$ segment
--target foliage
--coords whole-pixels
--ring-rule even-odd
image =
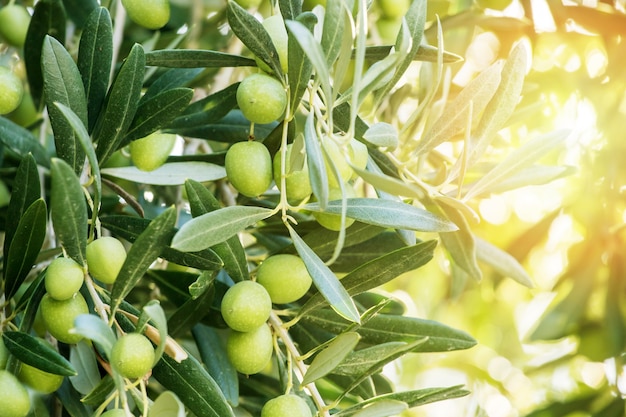
[[[503,154],[497,132],[523,122],[525,103],[519,104],[528,64],[524,43],[506,44],[502,56],[460,85],[451,83],[449,75],[460,55],[444,50],[444,38],[455,30],[428,12],[433,2],[414,0],[401,15],[390,39],[376,25],[380,4],[334,0],[313,7],[298,0],[281,0],[246,9],[237,3],[171,2],[169,22],[160,30],[148,30],[128,20],[121,2],[41,0],[34,3],[24,48],[2,46],[2,59],[21,71],[27,93],[22,108],[0,119],[1,177],[10,194],[3,213],[2,342],[10,354],[5,369],[17,375],[22,363],[66,377],[55,394],[34,396],[31,415],[48,415],[56,408],[71,416],[99,416],[111,405],[125,409],[126,415],[181,415],[211,416],[258,415],[264,403],[283,394],[299,394],[319,416],[390,416],[413,407],[469,394],[460,385],[401,390],[382,372],[385,365],[426,352],[449,352],[472,348],[478,342],[463,329],[407,313],[407,305],[381,290],[401,276],[426,265],[436,256],[445,258],[450,266],[455,293],[482,277],[485,265],[527,287],[534,283],[520,263],[524,255],[478,237],[475,224],[477,203],[493,194],[530,185],[549,183],[572,172],[551,158],[571,136],[568,130],[543,129]],[[267,324],[272,331],[272,364],[252,376],[237,373],[228,357],[226,341],[231,333],[220,312],[222,297],[235,283],[255,278],[258,265],[271,254],[299,255],[314,283],[305,296],[293,303],[274,305]],[[90,312],[76,317],[71,332],[80,342],[45,344],[40,338],[49,337],[38,313],[48,264],[58,256],[70,257],[84,269],[84,282],[78,296],[86,298]],[[233,143],[255,140],[282,162],[273,185],[257,197],[246,197],[227,180],[225,158]],[[286,90],[286,110],[277,120],[262,124],[250,123],[238,107],[237,90],[243,78],[260,72],[259,64]],[[140,378],[125,379],[110,362],[115,342],[128,332],[144,333],[156,347],[152,370]],[[87,245],[109,234],[124,241],[128,253],[114,282],[104,284],[90,275],[87,259]],[[131,143],[156,132],[178,135],[175,149],[164,164],[149,172],[132,165],[127,152]],[[286,174],[306,170],[313,195],[295,202],[287,197]],[[281,14],[287,35],[287,66],[283,62],[285,42],[275,42],[260,19]],[[614,325],[623,331],[618,295],[610,304]],[[587,287],[576,287],[565,308],[590,293]],[[338,230],[327,230],[316,221],[320,214],[334,220]],[[538,327],[535,338],[562,337]],[[624,348],[617,340],[611,355]]]

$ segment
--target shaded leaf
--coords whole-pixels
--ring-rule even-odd
[[[360,322],[360,316],[353,301],[338,279],[334,274],[291,227],[288,227],[292,240],[297,251],[304,263],[317,289],[324,297],[335,311],[347,320],[358,323]]]
[[[168,49],[147,52],[145,57],[147,66],[173,67],[176,68],[194,68],[215,67],[219,68],[228,67],[251,66],[256,66],[256,62],[252,59],[241,56],[224,53],[216,51],[208,50],[176,49]]]
[[[373,170],[363,170],[355,166],[351,165],[352,169],[356,172],[358,176],[378,190],[392,195],[420,199],[424,198],[424,192],[415,185],[385,174],[377,169],[375,173]]]
[[[22,362],[41,370],[47,372],[59,375],[68,376],[76,375],[77,373],[72,364],[42,339],[38,338],[27,333],[15,331],[6,331],[2,333],[2,340],[9,352]]]
[[[166,70],[157,78],[149,86],[141,98],[140,105],[144,102],[166,91],[182,87],[188,87],[195,78],[204,71],[200,68],[172,68]]]
[[[183,136],[193,137],[215,141],[232,143],[240,141],[248,140],[250,131],[250,122],[242,115],[240,110],[232,110],[225,116],[217,121],[206,124],[202,124],[195,126],[181,126],[174,128],[167,128],[165,132],[177,133]],[[268,124],[255,124],[255,128],[254,132],[257,139],[261,140],[268,136],[277,125],[276,121]]]
[[[191,126],[200,126],[216,122],[227,115],[233,109],[237,106],[236,93],[239,83],[234,83],[228,87],[193,103],[184,110],[182,114],[175,118],[167,127],[171,129],[188,128]]]
[[[154,170],[150,171],[143,171],[133,166],[129,166],[116,168],[106,168],[102,169],[102,175],[119,178],[143,184],[162,185],[182,185],[188,179],[192,179],[199,182],[214,181],[225,177],[226,173],[224,167],[210,163],[189,161],[191,162],[176,162],[166,163]]]
[[[306,385],[330,373],[354,350],[360,339],[360,335],[355,332],[346,332],[337,336],[321,351],[316,355],[307,370],[301,383],[302,385]]]
[[[176,234],[172,241],[172,248],[182,251],[187,252],[202,250],[222,242],[247,228],[268,217],[272,214],[272,210],[260,207],[244,206],[230,206],[198,216],[184,224]]]
[[[294,33],[288,32],[288,70],[290,101],[290,108],[293,115],[297,112],[302,98],[311,78],[313,71],[313,67],[309,59],[295,37]]]
[[[111,316],[115,312],[123,300],[134,287],[155,260],[160,256],[164,249],[170,242],[175,231],[176,213],[175,207],[170,207],[153,220],[152,220],[148,226],[137,238],[128,252],[126,259],[112,288],[111,293]]]
[[[8,153],[13,153],[19,158],[23,158],[30,154],[32,154],[39,165],[46,167],[50,167],[49,159],[46,151],[36,138],[32,134],[31,132],[15,123],[4,117],[0,117],[0,141],[7,147],[3,150]]]
[[[57,238],[67,255],[81,265],[86,265],[86,251],[88,222],[87,215],[87,206],[83,190],[78,178],[71,167],[64,160],[53,158],[52,163],[51,175],[52,181],[50,204],[51,218]]]
[[[430,45],[421,44],[413,57],[413,61],[437,62],[438,56],[438,48]],[[383,45],[377,46],[368,46],[365,50],[365,58],[369,60],[382,60],[391,53],[394,47],[393,45]],[[443,63],[454,63],[464,60],[461,56],[447,51],[443,51]],[[351,54],[354,56],[356,52],[354,49]]]

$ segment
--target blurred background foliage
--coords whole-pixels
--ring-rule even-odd
[[[625,416],[626,378],[625,363],[626,325],[626,263],[624,222],[626,218],[626,154],[623,125],[626,114],[626,1],[556,0],[428,0],[427,43],[437,45],[437,18],[441,23],[445,50],[464,57],[463,61],[447,65],[440,93],[455,94],[477,74],[498,59],[507,57],[514,43],[525,42],[530,59],[522,99],[508,124],[487,153],[497,161],[529,137],[562,128],[574,129],[563,151],[551,154],[548,164],[567,167],[569,175],[544,185],[528,186],[468,202],[481,218],[470,225],[475,234],[508,251],[525,266],[536,286],[530,290],[482,265],[483,279],[477,282],[452,265],[442,249],[435,260],[416,272],[393,281],[386,289],[406,305],[407,314],[437,320],[470,333],[480,343],[473,349],[452,354],[425,354],[409,356],[386,371],[403,389],[464,384],[472,391],[472,395],[407,411],[406,416],[570,417],[597,416]],[[119,56],[124,56],[135,41],[157,50],[183,43],[185,48],[204,48],[242,54],[242,44],[234,42],[225,26],[225,2],[221,0],[172,0],[172,18],[160,35],[129,24]],[[370,109],[370,118],[402,124],[405,110],[393,106],[410,94],[425,94],[431,64],[417,64],[408,72],[416,77],[393,92],[380,108]],[[393,44],[407,0],[373,0],[370,33],[373,44]],[[223,88],[235,75],[225,72],[216,77],[213,69],[206,69],[207,94]],[[31,104],[26,100],[22,108],[9,116],[24,127],[37,120]],[[458,157],[458,148],[439,148],[442,160]],[[78,27],[86,16],[80,16],[81,7],[67,7]],[[488,168],[488,160],[469,171],[468,177]],[[266,0],[258,6],[261,14],[270,6]],[[320,0],[305,0],[305,7],[314,7]],[[80,4],[82,0],[71,0],[63,2]],[[443,99],[432,106],[443,106]]]

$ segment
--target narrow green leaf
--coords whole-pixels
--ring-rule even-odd
[[[82,397],[72,386],[67,378],[66,378],[59,389],[55,393],[55,397],[57,397],[60,403],[62,403],[64,408],[71,417],[91,417],[93,414],[93,409],[82,402]]]
[[[500,182],[492,183],[490,187],[484,189],[478,194],[474,194],[473,197],[483,196],[494,193],[501,193],[506,191],[515,190],[527,186],[547,184],[560,178],[572,175],[578,172],[578,168],[573,166],[556,166],[532,164],[504,178]]]
[[[292,21],[285,21],[288,31],[292,33],[300,46],[307,56],[315,69],[325,97],[326,105],[332,108],[332,89],[330,83],[331,78],[325,55],[321,45],[315,39],[312,33],[300,22],[291,20]]]
[[[219,334],[216,329],[202,324],[198,324],[192,328],[192,333],[202,359],[209,373],[220,387],[227,401],[233,406],[237,406],[239,399],[239,388],[237,372],[228,358],[225,347]]]
[[[243,116],[240,110],[236,109],[231,111],[224,117],[217,121],[195,126],[180,126],[176,128],[169,129],[165,129],[166,132],[176,133],[184,136],[211,140],[219,142],[234,143],[240,141],[248,140],[250,131],[250,121]],[[258,140],[262,140],[268,136],[279,124],[275,122],[267,124],[255,124],[255,136]]]
[[[39,165],[46,167],[50,166],[46,150],[33,135],[31,132],[4,117],[0,117],[0,142],[6,146],[4,151],[8,153],[13,153],[19,158],[23,158],[30,154],[32,154]]]
[[[223,265],[222,261],[216,253],[209,249],[192,253],[182,252],[166,247],[160,256],[170,262],[180,265],[203,270],[215,270],[220,269]],[[100,218],[102,226],[109,230],[114,234],[125,239],[132,243],[136,241],[137,237],[149,226],[150,220],[148,219],[123,215],[108,215]]]
[[[408,344],[404,342],[388,342],[358,350],[350,353],[333,371],[334,374],[349,376],[357,376],[365,374],[368,370],[377,367],[381,367],[394,359],[387,359],[393,357],[396,353],[405,349]]]
[[[187,128],[191,126],[200,126],[216,122],[227,115],[233,109],[237,106],[236,93],[239,83],[233,83],[228,87],[193,103],[186,108],[183,113],[174,119],[167,127],[171,129],[183,128]]]
[[[468,395],[469,391],[463,389],[462,386],[451,386],[453,387],[435,388],[431,388],[386,394],[361,401],[357,404],[341,411],[335,415],[338,417],[347,417],[356,416],[358,411],[374,403],[381,401],[400,401],[406,404],[411,408],[435,402],[449,399],[462,397]]]
[[[418,49],[417,53],[413,57],[413,61],[437,62],[438,58],[438,48],[434,46],[421,44]],[[384,45],[378,46],[367,46],[365,52],[365,58],[369,60],[382,60],[391,53],[394,47],[393,45]],[[463,57],[460,56],[451,52],[443,51],[443,63],[455,63],[463,60]],[[352,50],[352,56],[354,57],[356,51]]]
[[[302,13],[302,0],[279,0],[279,8],[284,20],[290,19],[293,20]]]
[[[200,363],[191,355],[179,363],[165,354],[153,369],[152,375],[167,389],[175,393],[183,402],[187,408],[197,416],[210,417],[234,417],[234,413],[228,404],[219,386]]]
[[[526,271],[514,257],[489,242],[479,238],[475,238],[476,251],[477,259],[491,266],[495,271],[503,276],[508,277],[527,287],[532,288],[534,287],[533,281]]]
[[[193,95],[193,90],[189,88],[175,88],[164,92],[148,100],[141,102],[137,109],[135,116],[123,141],[122,145],[126,144],[133,140],[142,138],[162,128],[167,126],[179,115],[183,112],[189,103]]]
[[[324,297],[332,308],[340,315],[346,319],[356,323],[360,323],[360,316],[352,299],[335,275],[311,249],[306,244],[293,228],[288,227],[292,240],[297,251],[302,259],[318,290]]]
[[[373,198],[350,198],[346,200],[347,208],[346,216],[365,223],[379,226],[428,232],[447,232],[459,229],[454,223],[423,209],[407,204],[390,200],[386,200]],[[336,200],[328,203],[326,210],[321,209],[319,203],[311,203],[306,205],[305,208],[312,211],[322,211],[334,214],[341,214],[341,201]]]
[[[509,178],[521,170],[531,165],[541,158],[561,145],[569,136],[571,131],[562,129],[542,135],[528,141],[518,148],[513,151],[503,160],[490,171],[478,180],[468,191],[464,197],[466,201],[488,189]]]
[[[168,327],[167,320],[165,313],[158,300],[151,300],[143,306],[142,310],[147,314],[159,333],[160,341],[155,351],[155,364],[162,357],[167,339],[168,335]]]
[[[313,112],[310,112],[307,117],[304,128],[304,135],[309,176],[311,187],[320,207],[325,209],[328,201],[329,190],[328,189],[328,176],[324,159],[320,143],[315,130]]]
[[[47,224],[47,215],[46,204],[43,199],[37,199],[28,207],[20,218],[8,252],[8,257],[5,261],[4,268],[4,290],[6,299],[10,299],[17,291],[28,275],[36,261],[45,239]]]
[[[321,41],[322,48],[325,53],[327,66],[331,67],[339,56],[341,50],[343,35],[345,28],[345,21],[344,16],[347,11],[343,0],[327,0],[325,8],[324,19]]]
[[[78,175],[84,167],[85,153],[78,139],[75,131],[61,112],[59,108],[53,105],[57,101],[72,110],[83,124],[87,126],[87,102],[80,74],[73,59],[62,44],[51,36],[46,36],[43,43],[42,60],[44,83],[44,96],[50,119],[51,126],[53,130],[57,156],[67,162]]]
[[[191,162],[177,162],[167,163],[152,171],[143,171],[133,166],[114,168],[105,168],[101,171],[103,175],[127,180],[143,184],[162,185],[182,185],[188,178],[200,182],[214,181],[225,177],[226,173],[224,167],[215,164],[204,162]]]
[[[465,332],[450,327],[439,322],[412,317],[382,314],[378,314],[358,328],[358,332],[362,337],[361,342],[368,345],[376,345],[389,342],[401,341],[411,343],[427,337],[427,341],[415,347],[414,352],[443,352],[470,348],[476,344],[475,340]],[[321,309],[312,314],[302,317],[300,321],[306,324],[311,324],[336,334],[343,332],[352,324],[339,316],[331,309]]]
[[[319,379],[330,373],[354,350],[360,339],[360,335],[355,332],[346,332],[337,336],[331,341],[329,345],[316,355],[308,368],[301,383],[302,385],[306,385]]]
[[[231,278],[236,282],[248,279],[248,270],[246,256],[244,249],[238,236],[233,236],[220,243],[212,246],[212,250],[220,257],[224,264],[224,268]],[[192,180],[186,180],[185,185],[192,216],[197,217],[203,214],[220,209],[221,205],[209,190],[200,183]]]
[[[98,406],[102,404],[109,396],[115,388],[115,384],[113,378],[108,374],[101,378],[95,387],[80,400],[87,405]]]
[[[378,287],[392,280],[402,274],[416,269],[428,263],[433,257],[434,250],[437,244],[436,240],[429,240],[431,241],[421,242],[416,245],[395,250],[362,265],[345,276],[341,281],[341,283],[350,295],[354,296],[367,291]],[[310,297],[300,310],[299,315],[301,316],[324,304],[324,300],[321,294],[317,293]]]
[[[502,63],[498,61],[483,71],[475,78],[456,96],[452,102],[448,104],[443,113],[433,124],[420,141],[415,150],[416,154],[426,153],[445,141],[449,140],[454,136],[462,132],[467,127],[468,112],[471,106],[473,119],[477,118],[482,112],[494,95],[500,83]]]
[[[185,334],[211,312],[211,309],[206,307],[211,305],[215,296],[215,273],[204,272],[198,276],[198,279],[188,287],[188,292],[191,296],[180,307],[170,314],[168,321],[168,326],[171,330],[170,337],[178,337]]]
[[[173,68],[165,70],[158,78],[156,78],[149,86],[141,98],[139,105],[148,100],[157,96],[166,91],[182,87],[189,87],[193,80],[204,71],[200,68]]]
[[[50,207],[52,223],[57,238],[67,255],[81,265],[86,265],[85,255],[86,251],[88,223],[87,214],[87,206],[83,190],[78,178],[71,167],[62,159],[52,158],[51,179],[52,184],[51,188]]]
[[[357,106],[361,106],[367,95],[372,92],[381,88],[384,88],[390,81],[393,76],[393,72],[397,67],[398,62],[401,56],[397,53],[393,53],[382,60],[374,63],[368,69],[363,76],[359,85],[359,94],[357,102]],[[352,99],[353,93],[352,87],[349,87],[336,102],[339,104]],[[354,100],[352,100],[353,106],[354,104]]]
[[[105,162],[119,147],[135,115],[140,97],[145,67],[145,57],[143,49],[140,44],[135,44],[120,69],[108,93],[104,107],[95,125],[93,135],[94,141],[98,144],[97,153],[100,163]]]
[[[185,407],[178,397],[172,391],[166,391],[161,393],[150,407],[150,417],[186,417]]]
[[[77,373],[72,364],[54,349],[44,340],[23,332],[13,331],[6,331],[2,333],[2,338],[6,348],[22,362],[41,370],[47,372],[59,375],[68,376],[76,375]]]
[[[116,341],[116,338],[111,328],[100,318],[92,314],[82,314],[75,319],[74,323],[74,327],[71,331],[76,334],[79,334],[97,344],[102,351],[110,358],[111,350]]]
[[[101,378],[95,353],[92,345],[84,340],[74,345],[70,346],[70,362],[76,371],[76,375],[70,377],[70,380],[75,389],[81,394],[86,395],[99,385]]]
[[[66,14],[61,0],[42,0],[35,4],[34,11],[27,32],[24,48],[24,59],[30,92],[36,107],[39,107],[40,101],[42,97],[44,84],[42,70],[42,48],[45,37],[49,35],[55,38],[62,43],[65,41],[66,33]]]
[[[361,410],[354,414],[354,417],[385,417],[398,415],[404,411],[408,409],[408,405],[404,402],[399,401],[395,400],[390,400],[382,399],[384,400],[377,401],[365,407]]]
[[[371,125],[363,136],[364,140],[375,146],[387,148],[391,150],[395,149],[398,145],[398,133],[396,128],[391,124],[384,122],[379,122]]]
[[[288,68],[290,100],[290,107],[292,115],[297,112],[302,98],[310,81],[313,71],[313,67],[308,57],[296,39],[294,33],[288,32]]]
[[[256,66],[256,62],[252,59],[237,55],[234,55],[211,50],[171,49],[151,51],[146,54],[146,66],[152,66],[182,68],[205,68],[214,67],[218,68],[227,67],[252,66]]]
[[[198,216],[184,224],[176,234],[172,241],[172,248],[185,252],[190,252],[202,250],[222,242],[271,215],[273,211],[265,208],[248,206],[230,206]]]
[[[271,70],[281,78],[283,73],[278,54],[271,38],[261,23],[245,9],[233,0],[228,0],[227,11],[228,22],[232,30],[245,46],[258,58],[270,67]]]
[[[88,112],[88,132],[92,131],[99,115],[107,92],[110,75],[113,50],[112,23],[110,15],[107,9],[103,7],[98,7],[90,13],[81,36],[78,52],[77,66],[81,76],[87,100]]]
[[[134,287],[151,265],[161,254],[170,242],[175,231],[176,217],[176,211],[175,207],[170,207],[153,220],[152,220],[148,226],[137,238],[128,252],[126,259],[112,288],[111,293],[111,315],[113,315],[126,296]]]
[[[37,164],[32,154],[27,154],[20,163],[17,170],[6,215],[7,219],[15,219],[14,221],[6,221],[3,251],[3,256],[5,263],[9,256],[9,248],[15,234],[18,229],[19,219],[21,218],[28,207],[40,197],[41,189]]]
[[[394,177],[385,174],[381,172],[376,172],[373,170],[363,170],[355,166],[351,166],[358,176],[378,190],[396,196],[420,199],[424,198],[424,192],[413,184],[408,183]],[[376,171],[380,171],[377,168]]]

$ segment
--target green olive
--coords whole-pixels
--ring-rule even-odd
[[[377,4],[380,9],[382,16],[389,19],[401,19],[407,12],[411,4],[410,0],[377,0]]]
[[[152,344],[146,336],[138,333],[129,333],[120,337],[113,346],[111,353],[111,366],[121,375],[126,378],[137,378],[142,377],[150,371],[153,365],[155,358],[155,352]]]
[[[237,89],[236,98],[239,107],[244,116],[251,122],[262,124],[274,122],[282,116],[285,110],[287,102],[287,97],[285,89],[280,81],[268,75],[259,73],[250,75],[243,79]]]
[[[84,338],[80,335],[69,332],[74,326],[74,321],[79,315],[88,313],[88,306],[83,296],[79,292],[69,299],[60,301],[52,298],[49,294],[45,294],[41,301],[40,307],[43,321],[46,328],[51,335],[61,342],[69,344],[75,344]]]
[[[263,325],[252,331],[248,332],[242,332],[232,331],[229,335],[226,346],[227,354],[230,361],[235,369],[242,374],[251,375],[259,372],[266,368],[270,362],[273,350],[273,343],[271,331],[268,325]]]
[[[272,180],[272,164],[271,157],[268,150],[262,143],[255,141],[246,141],[244,142],[238,142],[232,145],[227,152],[225,159],[225,167],[227,176],[232,185],[242,194],[249,197],[255,197],[265,192],[271,184]]]
[[[170,7],[169,0],[122,0],[122,3],[130,19],[137,24],[146,28],[154,30],[159,29],[166,25],[170,17]]]
[[[263,286],[268,292],[273,303],[282,304],[294,302],[302,297],[308,291],[312,284],[312,279],[302,259],[297,256],[289,254],[278,254],[267,258],[259,267],[257,271],[257,282]]]
[[[8,114],[15,110],[19,105],[22,100],[24,89],[21,81],[18,76],[13,73],[10,69],[0,66],[0,115]]]
[[[260,6],[262,2],[262,0],[235,0],[240,6],[246,9],[256,8]]]
[[[297,167],[292,167],[290,162],[293,156],[292,154],[293,144],[287,144],[286,153],[285,186],[288,201],[295,204],[300,202],[311,195],[312,192],[308,170],[308,166],[306,162]],[[273,174],[276,184],[280,190],[281,166],[282,168],[281,157],[281,152],[277,152],[274,157],[273,162]]]
[[[126,251],[122,242],[115,238],[111,237],[102,237],[93,241],[87,245],[86,256],[89,274],[94,278],[106,284],[110,284],[114,283],[126,259]]]
[[[19,380],[12,374],[5,370],[0,370],[0,417],[25,417],[28,413],[30,409],[30,400],[28,392]]]
[[[6,40],[10,44],[17,47],[21,47],[24,45],[27,32],[31,17],[26,8],[20,5],[14,4],[10,4],[0,9],[0,36]]]
[[[231,329],[242,332],[247,332],[255,329],[263,325],[268,319],[271,313],[272,303],[270,296],[265,288],[257,282],[251,281],[241,281],[229,288],[224,295],[221,304],[221,312],[225,321]]]
[[[72,259],[63,257],[59,257],[52,261],[47,270],[44,283],[47,293],[53,298],[57,300],[65,300],[71,298],[82,286],[84,279],[84,272],[82,267]]]
[[[270,36],[278,55],[282,70],[286,73],[288,70],[288,36],[283,18],[280,14],[273,15],[263,20],[262,24]],[[258,66],[264,71],[270,73],[272,72],[271,68],[261,60],[259,58],[255,57]]]
[[[175,145],[176,139],[176,134],[167,134],[157,131],[143,138],[138,139],[131,142],[129,148],[132,161],[137,168],[144,171],[153,171],[165,163]]]
[[[26,385],[37,391],[45,394],[49,394],[59,389],[64,380],[64,376],[43,371],[37,368],[24,363],[22,363],[18,377]]]
[[[328,183],[331,188],[339,188],[339,183],[334,173],[333,166],[338,170],[341,182],[346,182],[352,177],[353,171],[348,162],[348,154],[343,152],[341,146],[328,136],[324,136],[322,139],[322,146],[326,154],[330,159],[325,158],[325,162],[328,179]]]
[[[341,216],[337,214],[321,212],[313,212],[314,217],[320,225],[330,230],[337,231],[341,230]],[[342,194],[340,188],[331,188],[329,191],[329,201],[338,200],[342,199]],[[346,199],[356,197],[356,193],[353,187],[349,184],[345,184]],[[345,227],[348,227],[354,223],[354,219],[346,217],[345,222]]]
[[[261,413],[261,417],[311,417],[312,415],[311,411],[306,401],[302,398],[293,394],[284,394],[286,395],[281,395],[270,400],[263,406]]]

